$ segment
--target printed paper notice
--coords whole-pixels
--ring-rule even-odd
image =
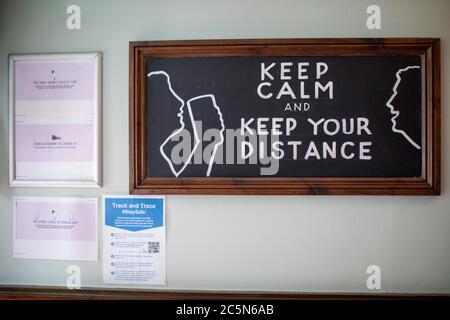
[[[104,209],[105,217],[103,245],[103,275],[105,283],[116,284],[166,285],[165,266],[165,200],[163,196],[142,197],[126,196],[105,196],[104,203]]]
[[[41,259],[97,261],[98,257],[97,225],[98,217],[98,203],[96,198],[54,198],[32,197],[15,197],[14,202],[14,258]]]
[[[94,60],[60,62],[62,61],[50,61],[40,62],[19,61],[15,63],[15,80],[14,84],[15,92],[15,171],[18,180],[91,180],[95,178],[95,167],[97,158],[95,136],[97,128],[96,119],[96,107],[98,96],[96,89],[96,79],[97,65]]]

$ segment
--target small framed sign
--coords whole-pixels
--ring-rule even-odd
[[[100,187],[102,182],[101,168],[101,88],[102,54],[98,52],[90,53],[9,55],[9,103],[10,187]]]
[[[407,38],[403,39],[285,39],[130,42],[130,192],[137,194],[157,193],[174,194],[303,194],[440,195],[440,40],[432,38]]]

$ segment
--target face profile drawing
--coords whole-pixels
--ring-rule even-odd
[[[187,105],[194,134],[199,141],[201,141],[200,135],[201,135],[200,131],[197,127],[198,119],[202,124],[201,117],[202,114],[210,113],[214,113],[214,117],[217,123],[213,127],[220,126],[219,138],[218,142],[215,143],[210,155],[210,158],[206,160],[208,164],[208,168],[206,174],[209,178],[211,172],[218,149],[224,142],[224,135],[225,127],[222,114],[220,109],[216,102],[215,96],[211,94],[204,94],[206,95],[197,96],[188,100]]]
[[[195,141],[193,149],[184,161],[181,167],[174,164],[170,158],[171,150],[170,143],[172,139],[176,139],[179,134],[180,136],[185,128],[188,115],[185,112],[185,103],[183,99],[179,97],[172,87],[170,77],[165,71],[154,71],[147,75],[149,80],[158,82],[165,92],[163,94],[160,90],[160,96],[164,95],[169,98],[166,98],[173,109],[172,114],[178,118],[179,127],[172,132],[163,142],[160,146],[160,153],[167,162],[173,174],[177,177],[181,174],[189,163],[199,142],[198,137],[194,134]]]
[[[173,114],[177,116],[179,125],[163,142],[160,146],[160,153],[168,164],[173,175],[177,177],[183,172],[190,163],[197,149],[202,142],[202,138],[197,127],[197,118],[196,113],[200,114],[207,111],[201,110],[193,105],[198,106],[200,101],[205,102],[210,110],[216,113],[220,127],[220,139],[214,146],[211,156],[208,160],[208,168],[205,176],[210,176],[211,171],[214,163],[218,148],[223,144],[224,140],[223,132],[225,131],[225,127],[221,111],[216,102],[215,96],[211,94],[207,94],[194,97],[185,102],[173,89],[170,77],[165,71],[154,71],[147,74],[149,80],[160,82],[161,87],[166,91],[168,99],[171,101],[170,105],[174,106]],[[176,165],[170,157],[172,149],[171,141],[178,140],[183,134],[187,129],[194,138],[194,144],[186,156],[185,154],[182,165]]]
[[[392,94],[386,104],[386,107],[389,109],[392,116],[391,118],[392,130],[395,133],[401,134],[413,147],[419,150],[422,149],[416,138],[416,140],[412,139],[411,134],[407,134],[406,130],[399,125],[400,119],[401,121],[400,108],[403,112],[407,112],[408,106],[403,106],[401,105],[398,97],[400,93],[400,88],[405,80],[407,74],[413,71],[419,69],[420,71],[420,66],[410,66],[403,68],[399,69],[396,73],[396,81],[394,85],[392,90]],[[407,92],[402,92],[402,94],[410,94]]]

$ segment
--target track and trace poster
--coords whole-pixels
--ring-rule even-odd
[[[114,284],[166,285],[165,246],[165,198],[161,196],[142,197],[130,196],[105,196],[104,203],[104,210],[105,218],[104,222],[103,255],[103,277],[105,283]]]

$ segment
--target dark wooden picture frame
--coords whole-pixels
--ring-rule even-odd
[[[367,39],[270,39],[248,40],[206,40],[129,42],[129,89],[130,193],[135,194],[233,194],[322,195],[440,195],[440,40],[435,38],[369,38]],[[148,58],[206,57],[254,56],[284,56],[292,54],[300,56],[359,56],[382,55],[420,55],[423,59],[425,67],[425,87],[424,136],[425,146],[422,158],[422,175],[418,178],[284,178],[277,177],[237,178],[159,178],[147,176],[146,125],[146,71]]]

